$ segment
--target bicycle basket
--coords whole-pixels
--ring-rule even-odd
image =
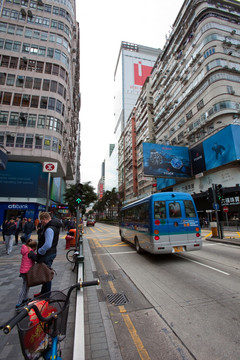
[[[51,347],[51,337],[58,335],[60,336],[59,341],[63,339],[66,332],[69,304],[64,308],[64,305],[66,301],[66,295],[60,291],[52,291],[49,297],[42,295],[28,304],[34,303],[38,308],[42,315],[42,316],[47,317],[53,313],[58,313],[57,319],[54,319],[46,323],[40,321],[32,308],[27,317],[20,321],[18,325],[18,332],[23,355],[26,360],[38,359],[45,350]]]

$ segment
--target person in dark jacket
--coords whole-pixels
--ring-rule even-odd
[[[26,243],[27,240],[30,239],[32,232],[34,229],[34,224],[31,218],[28,218],[24,225],[23,231],[24,235],[22,238],[24,237],[24,242]]]
[[[6,252],[8,256],[12,251],[12,248],[14,239],[15,231],[16,233],[16,228],[15,219],[13,218],[12,217],[8,223],[7,222],[5,233],[5,238]]]
[[[37,261],[40,262],[44,262],[47,266],[51,267],[54,260],[57,254],[57,248],[59,237],[59,233],[62,225],[60,219],[51,219],[50,213],[44,212],[40,214],[41,228],[38,233]],[[51,281],[42,285],[41,293],[34,295],[37,296],[51,291]]]

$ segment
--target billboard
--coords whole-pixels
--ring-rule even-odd
[[[192,166],[193,175],[198,174],[206,170],[210,170],[231,162],[240,159],[240,125],[229,125],[217,133],[207,139],[200,144],[190,150],[190,154]]]
[[[149,143],[143,143],[143,152],[144,170],[144,174],[150,176],[172,178],[187,178],[191,177],[191,168],[190,164],[189,151],[187,147],[181,147],[164,145]]]

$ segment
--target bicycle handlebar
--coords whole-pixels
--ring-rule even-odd
[[[80,281],[69,288],[63,308],[58,312],[52,313],[50,316],[46,317],[42,316],[42,315],[38,308],[34,303],[26,306],[22,309],[22,311],[15,316],[4,324],[4,325],[0,326],[0,330],[1,328],[5,334],[8,334],[13,328],[15,326],[25,317],[26,317],[32,308],[35,312],[40,321],[44,322],[48,322],[53,319],[56,319],[61,312],[65,309],[69,301],[70,296],[72,291],[76,288],[79,290],[84,287],[98,285],[100,284],[99,280],[93,280],[91,281],[86,281],[84,282]]]

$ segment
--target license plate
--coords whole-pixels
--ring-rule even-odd
[[[182,246],[174,246],[173,249],[172,253],[173,251],[173,253],[180,252],[184,252],[184,247]]]

